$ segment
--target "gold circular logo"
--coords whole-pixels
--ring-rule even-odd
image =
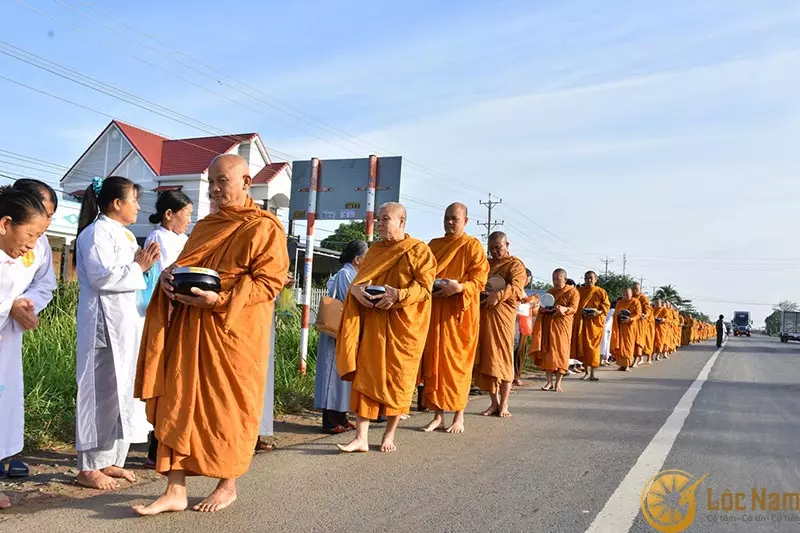
[[[680,470],[665,470],[652,477],[646,484],[641,493],[640,504],[642,513],[647,521],[653,528],[662,533],[679,533],[685,530],[694,522],[696,513],[695,492],[698,486],[709,475],[706,474],[697,479],[687,472]]]
[[[31,249],[21,256],[21,261],[22,263],[26,268],[32,266],[34,262],[35,256],[33,251]]]

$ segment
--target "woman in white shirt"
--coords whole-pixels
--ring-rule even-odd
[[[149,234],[145,242],[145,249],[153,242],[159,244],[160,256],[155,264],[145,275],[147,288],[138,294],[137,303],[141,316],[145,316],[147,307],[154,291],[158,285],[160,273],[166,268],[175,262],[182,251],[188,239],[186,232],[190,224],[193,211],[193,205],[191,199],[185,194],[179,191],[166,191],[160,194],[156,202],[156,213],[150,215],[149,220],[152,224],[160,224],[157,228]],[[145,464],[146,468],[154,468],[158,446],[157,440],[151,431],[149,439],[148,458]]]
[[[0,340],[0,410],[4,419],[3,429],[0,433],[0,460],[15,454],[22,450],[24,421],[21,347],[23,330],[36,327],[38,320],[36,316],[49,301],[48,291],[45,287],[47,275],[46,252],[41,249],[40,239],[48,227],[50,220],[47,210],[39,198],[27,192],[5,186],[0,188]],[[9,498],[0,491],[0,510],[11,506]],[[33,286],[35,280],[42,280],[41,291],[35,290],[28,292]]]
[[[78,454],[78,484],[91,488],[109,490],[119,486],[115,478],[135,479],[133,473],[123,469],[130,444],[146,442],[151,427],[146,418],[144,404],[132,395],[143,320],[136,307],[136,291],[146,288],[144,274],[153,266],[160,254],[158,244],[153,243],[143,250],[139,248],[135,236],[124,227],[136,222],[139,210],[138,198],[140,187],[126,178],[113,176],[104,179],[95,177],[83,195],[75,255],[80,292],[78,308],[76,362],[78,390],[76,418],[76,447]]]

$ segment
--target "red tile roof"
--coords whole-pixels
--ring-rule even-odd
[[[171,140],[161,136],[116,120],[113,123],[121,130],[129,142],[141,155],[157,176],[162,176],[188,174],[198,174],[207,170],[212,159],[218,155],[229,151],[238,144],[252,141],[258,133],[231,134],[232,135]]]
[[[183,190],[182,189],[182,185],[162,185],[154,188],[153,191],[154,192],[179,191]]]
[[[161,136],[115,120],[114,123],[122,132],[133,147],[137,150],[156,175],[160,174],[162,158],[162,145],[167,139]]]
[[[274,178],[288,166],[288,162],[273,162],[275,163],[268,164],[255,175],[252,180],[252,184],[257,185],[270,183]]]

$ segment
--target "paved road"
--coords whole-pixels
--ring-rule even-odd
[[[152,484],[73,503],[54,510],[12,518],[0,523],[0,530],[17,532],[102,531],[146,533],[168,531],[499,531],[580,532],[592,526],[598,531],[654,531],[639,515],[623,528],[604,518],[607,512],[639,507],[637,498],[610,499],[664,425],[715,351],[712,342],[685,349],[669,361],[628,373],[603,370],[597,384],[568,379],[563,395],[539,391],[537,386],[516,391],[512,397],[512,420],[477,416],[488,400],[482,397],[470,403],[466,435],[421,434],[427,415],[415,416],[405,422],[398,434],[400,450],[394,454],[338,455],[333,445],[347,437],[334,437],[256,457],[250,472],[240,481],[240,497],[235,506],[215,516],[189,512],[146,519],[132,518],[128,506],[156,495],[163,485]],[[731,340],[716,360],[667,456],[663,468],[676,468],[697,476],[710,472],[697,494],[698,516],[689,531],[797,531],[800,523],[775,522],[767,511],[765,523],[709,523],[710,514],[706,508],[708,486],[716,495],[727,488],[749,492],[752,485],[772,491],[800,491],[800,386],[800,345],[784,345],[761,336]],[[207,480],[190,480],[190,493],[198,498],[213,487]],[[379,443],[380,431],[373,432],[373,444]],[[658,463],[648,475],[662,468]],[[783,514],[800,518],[798,512]]]

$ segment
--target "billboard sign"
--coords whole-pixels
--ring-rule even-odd
[[[369,176],[369,157],[358,159],[320,160],[319,165],[318,190],[316,205],[316,220],[365,220],[367,216],[367,188]],[[375,193],[375,208],[386,202],[399,202],[401,166],[402,156],[379,157],[377,165],[377,181]],[[311,170],[311,161],[294,161],[292,168],[292,189],[290,199],[290,218],[294,220],[307,218]]]

